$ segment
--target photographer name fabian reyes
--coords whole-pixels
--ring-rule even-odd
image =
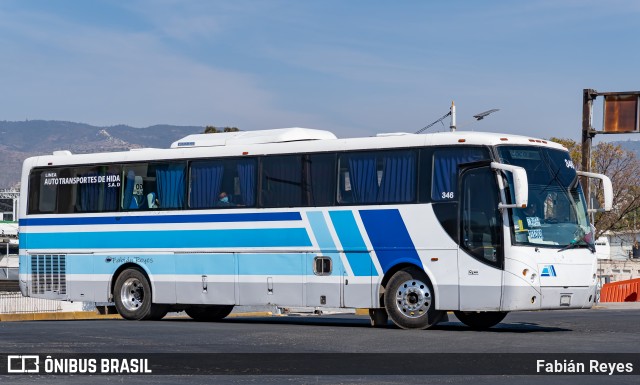
[[[633,363],[627,362],[603,362],[593,359],[588,360],[588,362],[576,362],[574,359],[552,360],[537,359],[536,362],[536,372],[542,374],[546,373],[565,374],[577,373],[594,374],[606,374],[610,375],[619,374],[631,374],[634,372]]]

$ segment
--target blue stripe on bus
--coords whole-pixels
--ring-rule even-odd
[[[284,275],[301,276],[304,274],[303,259],[303,254],[299,253],[281,254],[247,254],[243,253],[237,255],[238,259],[239,275]],[[300,283],[302,283],[302,278],[300,278]]]
[[[231,229],[209,230],[127,231],[44,233],[20,233],[20,245],[26,249],[105,249],[128,248],[136,249],[149,248],[169,248],[173,249],[196,248],[228,248],[235,247],[239,248],[258,247],[310,247],[312,244],[305,228],[277,228],[273,229]]]
[[[266,212],[262,213],[237,213],[215,214],[170,215],[149,215],[93,217],[67,217],[45,218],[28,218],[19,220],[19,226],[41,226],[64,225],[106,225],[129,224],[151,224],[174,223],[193,223],[224,222],[249,222],[272,221],[294,221],[302,219],[300,212]]]
[[[172,256],[175,260],[176,274],[221,275],[236,275],[236,264],[234,254],[230,253],[221,253],[219,254],[177,254]],[[155,269],[155,265],[150,268]]]
[[[333,271],[332,275],[339,274],[344,271],[341,259],[331,235],[326,221],[322,212],[317,211],[315,212],[307,212],[307,216],[312,230],[322,254],[331,258],[333,262]]]
[[[88,254],[74,254],[66,256],[66,274],[112,274],[121,265],[125,263],[134,263],[145,266],[151,274],[202,275],[227,275],[231,276],[236,275],[236,256],[232,253],[209,254],[159,254],[139,256],[123,255],[104,255],[96,256]],[[285,275],[300,276],[305,274],[302,264],[305,253],[252,253],[247,254],[237,254],[238,262],[238,274],[243,275],[272,275],[276,276]]]
[[[422,268],[423,266],[411,238],[400,214],[397,209],[386,209],[382,210],[360,210],[360,215],[372,245],[375,251],[384,273],[386,273],[392,266],[402,262],[407,262],[412,263]]]
[[[376,273],[367,247],[362,237],[354,217],[352,211],[333,211],[329,213],[333,224],[344,251],[347,260],[355,276],[370,276]]]

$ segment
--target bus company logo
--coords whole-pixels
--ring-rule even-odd
[[[8,355],[7,369],[7,373],[40,373],[40,359],[38,355]]]
[[[557,275],[555,269],[553,265],[544,265],[541,271],[541,276],[544,277],[556,277]]]

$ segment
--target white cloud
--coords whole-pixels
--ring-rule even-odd
[[[317,3],[269,1],[212,2],[208,1],[144,0],[110,6],[123,8],[126,18],[95,23],[62,11],[43,13],[10,10],[0,11],[0,46],[4,55],[0,65],[0,105],[4,106],[0,119],[19,120],[26,118],[60,119],[107,125],[122,123],[140,126],[159,123],[233,125],[248,129],[301,125],[335,130],[340,136],[367,135],[382,131],[410,131],[419,129],[447,111],[451,100],[456,100],[461,121],[480,111],[498,107],[502,110],[473,128],[548,136],[560,129],[579,133],[581,88],[600,87],[609,91],[638,87],[630,83],[639,53],[622,47],[633,47],[633,34],[607,34],[630,26],[628,13],[639,11],[634,2],[540,1],[512,4],[490,2],[485,5],[405,5],[401,8],[376,3],[362,10],[361,5],[341,1]],[[625,60],[605,60],[620,51],[625,51]]]
[[[3,118],[20,120],[25,118],[60,119],[107,125],[123,123],[142,126],[160,123],[206,125],[234,125],[243,128],[268,128],[286,121],[298,122],[313,121],[313,117],[274,108],[273,95],[261,88],[252,76],[241,72],[219,69],[210,64],[203,64],[171,51],[157,36],[150,33],[107,30],[69,22],[49,15],[35,14],[5,15],[0,17],[1,29],[19,39],[1,38],[3,49],[9,57],[0,63],[0,83],[13,92],[3,92],[0,101],[7,112]]]

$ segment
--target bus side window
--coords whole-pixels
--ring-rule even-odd
[[[479,147],[460,147],[454,148],[448,147],[434,150],[433,157],[433,172],[431,198],[434,202],[458,200],[456,195],[458,176],[458,164],[469,163],[486,159],[490,159],[489,151],[485,148]]]
[[[152,193],[157,196],[152,202],[157,208],[166,209],[183,209],[185,200],[186,170],[186,162],[169,162],[165,163],[160,163],[152,164],[149,170],[147,177],[149,187],[142,192],[143,202],[144,206],[150,209],[155,207],[149,207],[147,195]],[[147,187],[146,183],[142,183],[144,187]]]
[[[261,205],[264,207],[296,207],[302,205],[303,192],[302,175],[302,159],[300,155],[287,155],[283,156],[270,156],[262,158],[261,163]]]
[[[77,167],[71,169],[71,174],[77,181],[73,186],[70,196],[75,196],[74,212],[94,212],[117,211],[118,194],[120,189],[120,166],[116,165],[109,165],[107,166],[99,166]]]
[[[54,213],[57,207],[57,196],[58,191],[57,184],[54,183],[54,179],[58,176],[59,169],[51,169],[49,170],[42,170],[32,171],[30,175],[29,186],[30,193],[28,203],[28,211],[31,214],[46,213]]]
[[[191,162],[189,173],[189,207],[197,209],[214,208],[249,207],[255,206],[255,198],[257,162],[255,158],[244,158],[240,159],[199,160]],[[223,191],[229,200],[223,204],[219,203]]]
[[[391,150],[393,151],[359,152],[340,154],[339,188],[340,188],[338,196],[340,204],[374,204],[409,203],[415,201],[417,182],[416,184],[417,168],[417,152],[413,150]]]
[[[122,205],[121,207],[123,210],[140,209],[141,199],[137,198],[143,193],[143,188],[141,176],[136,174],[136,170],[141,173],[141,169],[137,170],[131,169],[127,166],[124,171],[124,177]],[[140,169],[140,166],[135,167]]]
[[[174,162],[150,163],[143,163],[128,165],[123,168],[124,181],[123,185],[121,206],[123,210],[156,209],[182,209],[185,201],[186,167],[186,161],[178,161]]]
[[[326,206],[333,206],[335,199],[335,189],[336,155],[333,153],[317,154],[303,155],[302,160],[302,167],[303,205],[315,207]]]

